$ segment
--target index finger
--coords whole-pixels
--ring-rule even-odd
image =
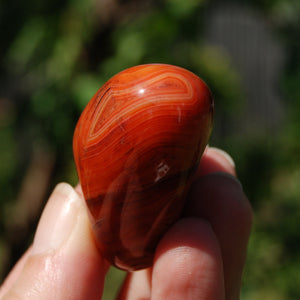
[[[222,253],[225,282],[226,299],[238,299],[239,295],[243,268],[245,262],[248,240],[250,234],[252,221],[252,211],[250,203],[245,195],[241,184],[236,177],[234,165],[226,154],[222,156],[223,151],[213,148],[208,148],[205,153],[201,162],[194,182],[191,189],[184,216],[187,217],[193,217],[206,219],[211,225],[217,237]]]

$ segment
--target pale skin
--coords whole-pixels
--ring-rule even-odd
[[[128,274],[117,299],[142,299],[235,300],[239,299],[242,274],[245,262],[247,245],[252,223],[252,209],[236,176],[234,164],[228,155],[218,149],[207,148],[202,159],[189,195],[183,217],[175,223],[162,238],[157,247],[153,264],[151,268]],[[109,265],[97,249],[91,232],[85,204],[79,184],[75,189],[64,182],[56,187],[51,195],[40,219],[33,243],[12,270],[0,288],[0,299],[73,299],[101,299],[104,281]]]

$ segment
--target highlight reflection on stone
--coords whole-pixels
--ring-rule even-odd
[[[152,263],[154,251],[161,237],[180,216],[193,174],[198,165],[211,131],[213,115],[213,101],[209,90],[203,81],[193,73],[179,67],[162,64],[150,64],[130,68],[116,75],[101,87],[88,104],[78,122],[74,133],[73,146],[74,156],[79,178],[89,211],[93,230],[100,251],[109,262],[122,269],[133,270],[149,267]]]

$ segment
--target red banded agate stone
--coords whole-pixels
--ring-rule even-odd
[[[182,68],[164,64],[148,64],[130,68],[121,72],[113,77],[100,88],[87,105],[78,122],[74,133],[73,146],[74,156],[79,178],[89,211],[93,231],[97,245],[103,256],[112,264],[124,270],[136,270],[151,266],[155,249],[160,239],[168,229],[180,216],[191,181],[206,145],[211,131],[213,118],[213,101],[210,91],[204,82],[194,74]]]

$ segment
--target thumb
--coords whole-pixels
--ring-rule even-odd
[[[61,183],[55,189],[50,197],[39,222],[32,246],[13,270],[2,287],[0,294],[5,299],[100,299],[103,291],[104,278],[108,267],[96,248],[89,226],[89,222],[83,200],[71,186],[65,183]]]

